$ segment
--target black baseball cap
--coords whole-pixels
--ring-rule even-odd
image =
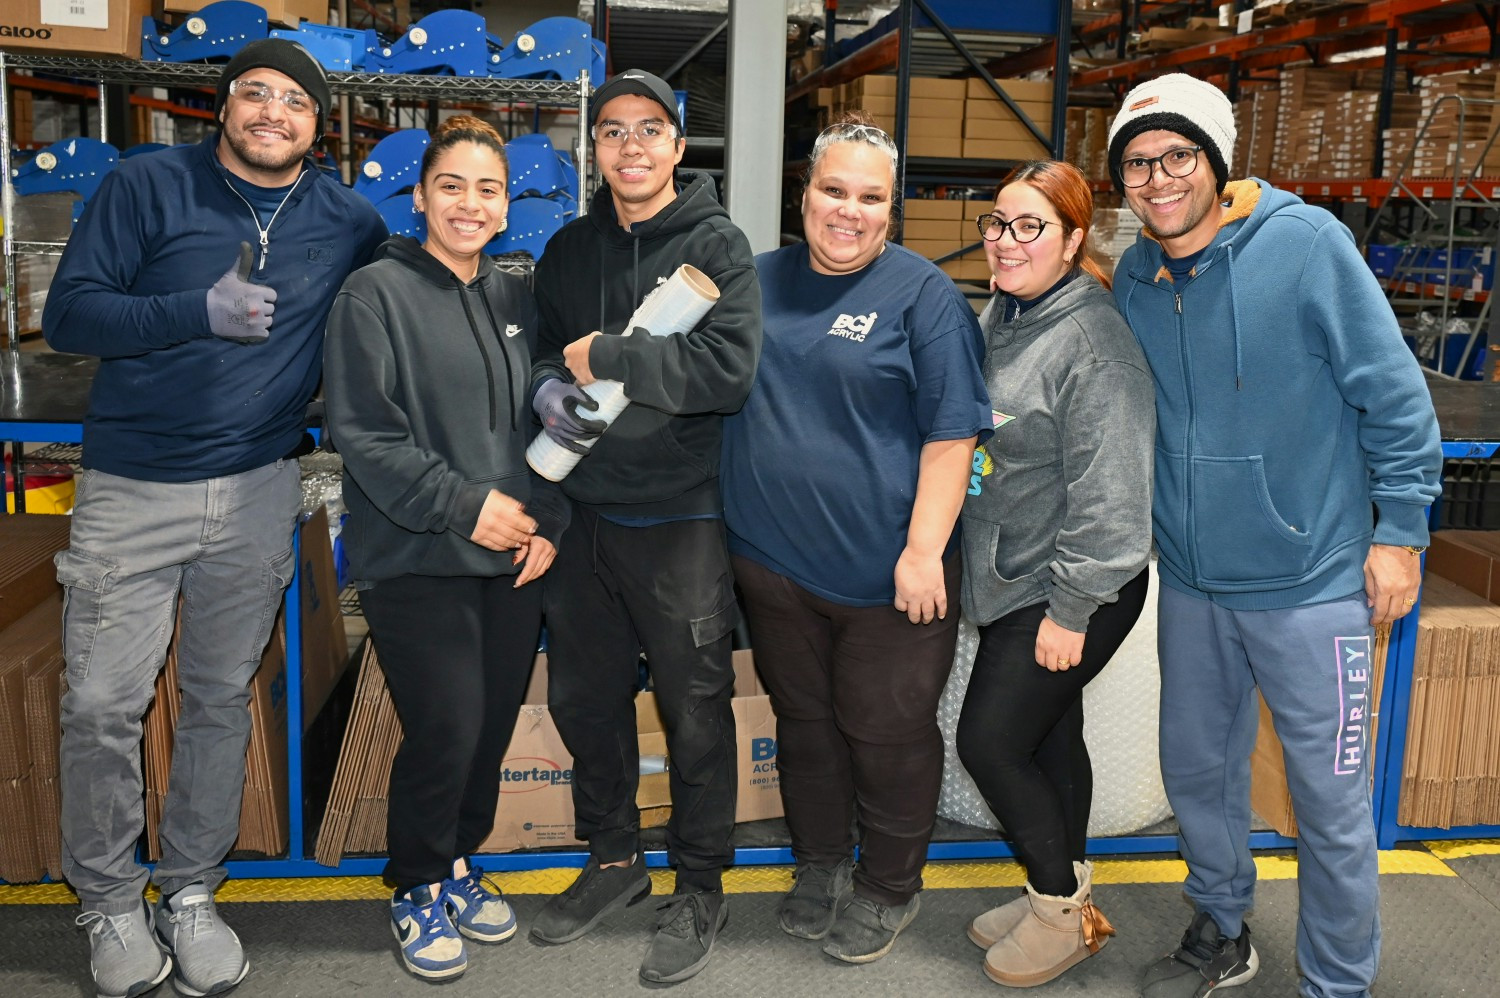
[[[676,96],[671,87],[662,79],[641,69],[628,69],[611,78],[595,90],[590,103],[590,126],[597,124],[601,108],[611,100],[624,95],[636,95],[650,99],[660,104],[666,112],[668,120],[681,132],[682,125],[678,112]]]

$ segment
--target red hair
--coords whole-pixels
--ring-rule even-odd
[[[1013,183],[1024,183],[1036,189],[1055,209],[1070,235],[1076,229],[1084,231],[1083,239],[1072,266],[1075,273],[1080,269],[1093,277],[1106,289],[1111,288],[1111,279],[1093,257],[1090,235],[1094,204],[1092,192],[1083,174],[1070,163],[1054,160],[1038,160],[1023,163],[1016,167],[1001,181],[996,193]]]

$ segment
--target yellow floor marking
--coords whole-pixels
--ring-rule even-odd
[[[391,893],[378,877],[335,877],[230,879],[218,891],[217,900],[229,902],[275,902],[385,900]],[[1379,852],[1379,872],[1384,875],[1458,876],[1443,860],[1500,853],[1500,840],[1428,843],[1429,852],[1406,849]],[[929,863],[922,873],[927,889],[1008,888],[1021,886],[1025,881],[1024,871],[1016,860],[999,861],[944,861]],[[1094,883],[1101,884],[1181,883],[1188,873],[1182,860],[1106,858],[1094,861]],[[542,870],[486,873],[507,894],[551,895],[566,889],[577,876],[576,868],[554,868]],[[745,866],[724,871],[726,893],[783,893],[793,884],[791,866]],[[0,886],[0,904],[77,904],[77,898],[64,884]],[[1257,877],[1265,881],[1295,879],[1298,870],[1295,855],[1256,855]],[[652,869],[653,892],[662,896],[672,891],[675,877],[669,869]]]
[[[1448,860],[1479,856],[1500,855],[1500,840],[1450,840],[1446,841],[1429,841],[1422,844],[1436,856]]]

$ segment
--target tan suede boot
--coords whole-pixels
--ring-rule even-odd
[[[1079,886],[1072,896],[1061,897],[1038,894],[1028,883],[1026,896],[1029,909],[1012,931],[988,950],[984,967],[986,975],[998,983],[1012,987],[1032,987],[1051,981],[1073,966],[1097,952],[1115,931],[1091,901],[1091,864],[1074,864]]]
[[[988,950],[1015,928],[1030,911],[1030,906],[1025,887],[1022,893],[1008,903],[989,910],[975,917],[967,929],[967,935],[970,940],[982,949]]]

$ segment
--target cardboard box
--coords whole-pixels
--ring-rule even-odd
[[[479,849],[483,852],[506,852],[521,849],[578,844],[573,835],[572,760],[545,705],[547,658],[539,654],[518,722],[500,772],[501,794],[494,828]],[[735,821],[739,822],[779,816],[783,813],[776,764],[775,717],[755,671],[750,651],[734,652],[735,678],[733,708],[736,717],[739,784]],[[653,694],[645,691],[635,697],[638,754],[644,759],[668,756],[665,728]],[[641,774],[636,800],[644,827],[664,826],[670,815],[670,774],[666,771]]]
[[[943,219],[906,218],[902,224],[903,243],[909,247],[913,241],[939,241],[945,244],[949,243],[960,244],[967,234],[973,232],[977,240],[977,231],[970,224],[960,220]]]
[[[321,24],[330,24],[328,0],[248,0],[266,11],[270,24],[296,28],[302,19]],[[188,14],[195,13],[212,0],[162,0],[161,9],[165,12]]]
[[[966,82],[962,79],[948,79],[914,76],[910,80],[910,96],[914,99],[962,100],[966,92]],[[897,94],[897,79],[894,75],[884,76],[864,76],[854,81],[854,92],[867,98],[880,96],[894,98]]]
[[[964,202],[959,200],[927,198],[915,198],[906,200],[902,204],[902,215],[909,221],[915,219],[940,220],[948,220],[956,222],[964,218]]]
[[[1008,115],[1000,118],[984,118],[966,117],[963,123],[963,138],[987,141],[1026,141],[1040,144],[1033,133],[1017,118]],[[1033,124],[1037,125],[1044,135],[1050,135],[1050,111],[1049,116],[1039,119],[1033,118]]]
[[[80,4],[53,3],[48,0],[6,0],[4,20],[11,33],[2,40],[4,48],[139,58],[141,53],[141,19],[152,14],[152,0],[93,0]]]
[[[1054,84],[1050,81],[1033,81],[1005,78],[995,80],[1013,101],[1045,102],[1050,104],[1054,96]],[[965,96],[971,99],[982,98],[999,102],[988,85],[982,78],[974,77],[967,80]]]
[[[1426,563],[1426,570],[1431,575],[1438,575],[1489,602],[1500,604],[1500,536],[1496,532],[1479,530],[1446,530],[1432,533]]]
[[[908,135],[907,144],[907,156],[917,158],[932,158],[959,159],[964,157],[964,141],[959,138],[943,138],[913,135]]]
[[[1051,159],[1050,150],[1033,139],[1028,140],[1016,139],[1009,140],[965,139],[963,143],[963,159],[1007,161],[1023,161],[1037,159]]]

